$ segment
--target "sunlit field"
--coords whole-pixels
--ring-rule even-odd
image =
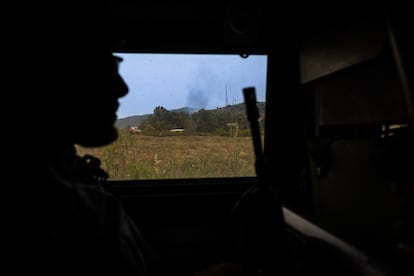
[[[110,175],[109,180],[146,179],[189,178],[220,177],[249,176],[255,176],[254,164],[255,160],[251,137],[209,136],[185,136],[181,135],[161,137],[148,136],[121,131],[118,140],[109,146],[98,148],[86,149],[78,147],[78,151],[81,156],[87,153],[101,159],[102,166]]]

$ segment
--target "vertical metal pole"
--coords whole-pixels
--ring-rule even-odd
[[[255,156],[256,160],[255,161],[255,165],[256,173],[259,178],[263,177],[263,150],[262,146],[260,129],[258,121],[259,117],[259,112],[258,112],[256,96],[256,91],[254,87],[248,87],[243,89],[243,93],[246,106],[247,119],[249,120],[250,124],[252,138]]]
[[[386,22],[386,29],[391,50],[394,60],[396,68],[400,81],[403,96],[406,107],[407,114],[409,119],[409,125],[412,137],[414,137],[414,103],[413,96],[411,90],[411,84],[408,77],[406,66],[400,44],[399,39],[391,18],[390,19],[390,15],[387,15]]]

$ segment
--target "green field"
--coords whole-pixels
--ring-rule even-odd
[[[87,153],[95,156],[101,159],[102,166],[110,175],[110,180],[147,179],[190,178],[217,177],[255,176],[254,163],[255,159],[251,137],[207,136],[184,136],[180,135],[160,137],[131,134],[122,131],[117,141],[107,147],[87,149],[77,147],[80,155]]]

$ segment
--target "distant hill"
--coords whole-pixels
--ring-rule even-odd
[[[116,126],[120,129],[125,129],[129,127],[130,126],[137,126],[150,115],[153,115],[151,114],[146,114],[144,115],[136,115],[118,119],[116,122]]]
[[[116,126],[121,129],[124,129],[129,127],[130,126],[139,126],[141,122],[147,118],[148,116],[153,115],[152,113],[150,114],[138,115],[128,116],[130,117],[121,118],[116,121]],[[200,109],[189,107],[183,107],[178,109],[170,110],[168,111],[175,112],[184,112],[190,114],[191,114],[198,111]]]
[[[184,107],[182,108],[171,110],[168,111],[175,112],[184,112],[190,114],[195,113],[193,112],[198,112],[199,109],[197,108],[188,107]]]
[[[241,103],[233,105],[229,105],[222,107],[210,110],[213,112],[215,111],[218,112],[225,112],[246,113],[246,108],[245,103]],[[265,111],[265,102],[257,102],[257,105],[259,114],[263,115]]]
[[[139,126],[141,122],[153,113],[149,114],[139,115],[128,116],[130,117],[121,118],[117,120],[116,125],[118,128],[123,129],[127,128],[130,126]],[[246,111],[245,103],[238,103],[240,104],[230,105],[209,110],[209,111],[214,112],[232,112],[239,113],[241,112],[245,113]],[[184,112],[190,114],[195,113],[193,112],[198,112],[199,109],[194,108],[190,107],[183,107],[178,109],[170,110],[168,111],[175,112]],[[257,103],[259,114],[264,114],[265,108],[265,102],[259,102]]]

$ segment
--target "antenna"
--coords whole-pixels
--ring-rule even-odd
[[[228,106],[228,97],[227,90],[227,86],[225,83],[225,106]]]

